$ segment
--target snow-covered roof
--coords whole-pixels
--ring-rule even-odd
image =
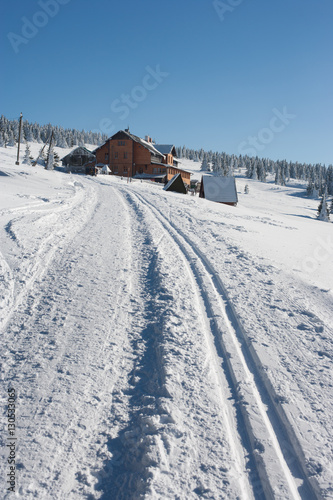
[[[176,153],[174,145],[155,144],[154,145],[154,146],[158,151],[164,155],[171,154],[174,156],[177,155],[174,153]]]
[[[165,178],[166,174],[150,174],[144,173],[140,174],[138,173],[133,176],[134,179],[161,179]]]
[[[154,159],[153,157],[151,160],[151,164],[154,165],[162,166],[166,168],[167,167],[169,167],[172,166],[164,163],[159,162],[159,161]]]
[[[111,171],[108,166],[109,165],[103,165],[103,167],[101,169],[102,171],[111,172]]]
[[[61,161],[66,161],[66,159],[71,157],[74,155],[86,155],[92,158],[95,157],[94,153],[89,150],[83,146],[80,146],[73,149],[73,150],[61,159]]]
[[[235,179],[234,177],[225,177],[205,175],[202,178],[204,197],[208,200],[217,202],[228,203],[237,203],[238,201]]]
[[[161,158],[163,157],[163,154],[155,148],[155,146],[151,143],[133,134],[126,130],[121,130],[106,140],[105,143],[100,146],[94,150],[94,153],[99,149],[104,146],[104,144],[108,142],[110,140],[115,139],[118,134],[124,134],[130,139],[140,144],[150,151],[152,154]]]
[[[186,194],[186,188],[180,173],[177,174],[173,176],[173,177],[166,185],[163,189],[166,191],[173,191],[181,193]]]
[[[176,179],[178,179],[181,174],[179,173],[177,174],[173,177],[172,178],[169,182],[165,185],[164,190],[168,190],[170,186],[174,183]]]
[[[157,149],[155,145],[137,136],[135,136],[132,134],[128,133],[135,141],[141,144],[155,154],[156,154],[159,156],[161,156],[161,152],[158,150]]]

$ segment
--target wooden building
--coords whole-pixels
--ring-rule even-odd
[[[62,163],[66,170],[68,172],[85,174],[87,165],[92,162],[96,162],[96,158],[94,154],[86,148],[82,146],[76,148],[67,155],[62,158]]]
[[[235,178],[233,177],[223,177],[219,176],[203,175],[202,177],[199,196],[208,200],[226,204],[229,205],[236,206],[238,202],[238,198],[237,194]]]
[[[119,176],[153,180],[157,182],[168,182],[175,174],[180,173],[184,183],[190,185],[190,173],[178,167],[178,161],[175,159],[176,153],[174,146],[168,145],[155,145],[149,135],[144,140],[130,133],[128,129],[117,132],[102,145],[92,152],[96,155],[96,162],[106,164],[113,174]]]

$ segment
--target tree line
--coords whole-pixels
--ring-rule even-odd
[[[275,176],[275,184],[283,186],[292,179],[307,183],[306,193],[308,197],[321,200],[318,207],[317,219],[328,222],[333,211],[333,198],[328,208],[328,196],[333,195],[333,167],[331,164],[327,167],[320,164],[311,164],[281,160],[275,161],[268,159],[243,155],[230,155],[226,153],[190,149],[185,146],[176,148],[176,152],[178,157],[192,160],[197,162],[201,162],[201,170],[215,173],[216,175],[227,176],[232,176],[238,170],[244,169],[247,177],[251,179],[266,182],[268,174]],[[246,194],[250,191],[247,184],[244,189]]]
[[[178,158],[186,158],[194,161],[201,162],[201,171],[210,171],[221,176],[233,175],[238,169],[244,169],[247,177],[251,179],[258,180],[265,183],[269,173],[275,176],[275,184],[283,186],[292,179],[307,182],[307,193],[309,197],[317,198],[326,193],[326,195],[333,195],[333,165],[326,166],[319,164],[311,164],[281,160],[274,161],[269,159],[239,155],[231,155],[224,153],[209,151],[188,149],[186,146],[176,148]]]
[[[40,125],[37,123],[31,123],[27,120],[23,120],[22,127],[22,142],[29,142],[46,143],[50,138],[53,131],[53,138],[54,146],[65,148],[77,146],[84,146],[84,144],[101,145],[107,138],[107,136],[98,132],[84,131],[85,130],[79,131],[75,129],[65,129],[59,126],[54,126],[50,124],[44,125]],[[19,132],[19,119],[9,120],[3,114],[0,118],[0,147],[14,146],[17,144]]]

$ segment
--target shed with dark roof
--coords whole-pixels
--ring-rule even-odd
[[[164,188],[165,191],[171,191],[180,193],[185,194],[187,193],[187,190],[183,181],[180,173],[178,173],[168,182]]]
[[[235,206],[237,205],[238,201],[235,178],[233,177],[226,177],[203,175],[202,177],[200,191],[199,196],[208,200]]]

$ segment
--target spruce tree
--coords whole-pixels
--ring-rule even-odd
[[[201,171],[208,171],[209,168],[206,158],[203,158],[201,165]]]
[[[24,157],[22,163],[29,165],[31,165],[31,162],[32,158],[30,148],[28,143],[26,143],[26,145]]]
[[[313,196],[314,190],[314,186],[311,180],[310,179],[307,187],[307,196],[311,198]]]
[[[51,147],[48,153],[47,157],[46,164],[45,168],[48,170],[53,170],[54,168],[54,157],[53,148]]]
[[[13,131],[11,130],[9,130],[8,136],[8,140],[7,145],[10,146],[15,146],[16,143]]]
[[[322,197],[322,199],[318,207],[317,219],[319,220],[328,222],[330,220],[328,207],[327,204],[326,198],[326,194],[324,193]]]

